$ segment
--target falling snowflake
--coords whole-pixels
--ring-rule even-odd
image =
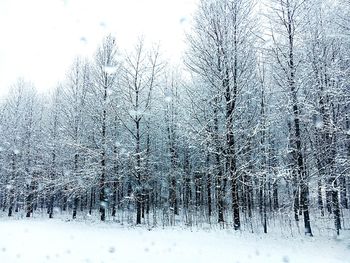
[[[101,207],[106,208],[108,207],[108,203],[105,201],[101,201],[100,204]]]
[[[83,44],[87,44],[88,41],[87,40],[85,37],[81,37],[80,40],[81,43]]]
[[[108,74],[111,75],[116,74],[117,72],[117,67],[115,66],[104,66],[103,71]]]
[[[319,129],[323,128],[324,124],[322,120],[317,120],[315,124],[315,126],[318,130]]]
[[[166,96],[164,100],[166,101],[164,102],[170,103],[172,101],[172,97],[170,96]]]

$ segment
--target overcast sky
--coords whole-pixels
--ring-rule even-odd
[[[0,96],[4,95],[10,86],[20,77],[33,82],[40,91],[54,87],[63,78],[73,59],[77,55],[92,55],[104,35],[110,32],[116,36],[120,49],[123,50],[132,46],[140,35],[144,35],[147,41],[160,42],[165,55],[178,59],[184,48],[184,31],[189,25],[189,20],[195,8],[196,0],[0,0]]]

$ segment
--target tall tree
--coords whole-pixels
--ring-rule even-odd
[[[133,179],[132,177],[134,195],[136,206],[136,224],[141,224],[142,212],[146,203],[145,194],[145,182],[149,180],[149,174],[146,174],[145,157],[146,152],[145,145],[145,137],[147,129],[146,125],[147,117],[150,113],[151,106],[153,101],[153,94],[154,90],[157,86],[158,77],[162,68],[159,58],[159,52],[158,47],[149,51],[145,48],[144,40],[140,39],[133,52],[127,55],[123,68],[123,78],[121,91],[122,101],[122,111],[120,114],[120,118],[126,130],[130,133],[134,147],[132,162],[133,166]]]
[[[101,220],[105,222],[106,216],[106,211],[108,207],[108,198],[106,184],[107,173],[108,133],[108,127],[111,122],[111,95],[117,83],[117,75],[120,63],[117,59],[118,53],[115,38],[110,35],[108,35],[103,41],[96,53],[93,69],[93,92],[96,97],[97,103],[97,116],[100,127],[99,128],[100,133],[99,138],[100,141],[98,146],[100,151],[100,165],[99,188],[99,196]]]
[[[305,1],[301,0],[283,0],[274,2],[272,9],[276,16],[274,21],[275,29],[272,34],[274,42],[274,52],[275,58],[281,70],[281,74],[279,79],[283,84],[285,89],[289,94],[289,102],[292,122],[290,125],[291,129],[291,145],[293,153],[293,161],[292,170],[294,171],[295,189],[294,194],[299,196],[299,186],[300,188],[300,205],[304,216],[305,234],[312,236],[309,212],[309,194],[308,177],[305,168],[305,156],[303,155],[302,136],[303,129],[301,121],[301,112],[299,100],[300,84],[297,74],[299,69],[300,59],[297,55],[297,51],[298,45],[297,41],[298,37],[302,32],[302,25],[306,9]]]
[[[217,156],[217,163],[221,162],[223,157],[225,160],[225,172],[223,175],[220,168],[217,172],[218,196],[219,222],[223,222],[223,198],[228,178],[230,181],[234,227],[236,230],[240,229],[239,187],[238,183],[239,179],[237,164],[237,148],[235,136],[235,123],[239,122],[238,118],[238,101],[241,95],[248,86],[248,83],[251,77],[248,77],[254,67],[252,63],[253,54],[252,53],[253,26],[254,24],[251,18],[253,7],[252,1],[246,1],[236,0],[234,1],[222,0],[208,2],[206,1],[201,1],[195,20],[193,32],[188,38],[190,46],[188,53],[188,59],[187,64],[191,70],[202,77],[213,91],[212,100],[214,125],[213,125],[214,133],[219,133],[219,127],[224,124],[225,141],[221,156]],[[218,111],[223,110],[223,118],[219,118]]]

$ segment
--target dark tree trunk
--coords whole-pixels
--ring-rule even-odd
[[[54,204],[55,196],[52,192],[50,195],[48,206],[48,210],[49,218],[53,218],[53,216]]]
[[[327,212],[330,214],[332,214],[333,211],[332,206],[332,192],[330,184],[331,184],[330,180],[327,180],[328,182],[326,186],[326,204]]]
[[[74,196],[73,205],[73,211],[72,218],[75,219],[76,219],[78,207],[79,201],[79,196],[77,195]]]
[[[99,184],[99,199],[100,205],[99,203],[100,211],[100,217],[101,221],[105,221],[106,217],[107,199],[105,195],[105,191],[106,169],[106,130],[107,116],[106,105],[105,105],[107,98],[107,83],[105,83],[104,88],[104,95],[103,99],[104,103],[104,107],[102,117],[102,141],[101,162],[101,172]],[[107,82],[106,78],[104,82]]]
[[[67,211],[68,202],[66,193],[63,193],[63,202],[62,206],[63,206],[62,210],[65,211]],[[65,190],[67,190],[66,188]]]
[[[293,191],[294,201],[293,205],[294,215],[295,221],[299,222],[299,216],[300,200],[299,198],[300,194],[300,188],[297,182],[294,183]]]
[[[12,169],[11,176],[9,182],[9,201],[8,216],[11,217],[13,212],[14,200],[14,181],[16,174],[16,166],[15,155],[13,152],[11,160],[11,165]]]
[[[28,187],[28,192],[29,192],[26,197],[26,217],[30,217],[33,212],[34,196],[35,187],[34,178],[32,178],[32,180],[29,186]]]
[[[136,126],[136,147],[135,151],[136,157],[136,180],[137,184],[136,193],[136,224],[141,224],[142,212],[142,204],[143,200],[142,191],[142,181],[141,160],[141,150],[140,145],[141,141],[140,132],[140,120],[141,120],[137,115],[135,124]],[[137,96],[137,101],[138,99],[138,94]]]
[[[278,193],[278,184],[277,180],[275,180],[272,185],[273,191],[273,208],[274,210],[278,210],[279,208]]]
[[[347,178],[343,175],[341,175],[339,179],[340,183],[340,202],[342,207],[346,209],[348,209],[349,208],[347,196],[346,179]]]
[[[332,202],[333,204],[335,228],[336,228],[337,235],[339,235],[339,231],[341,228],[340,213],[339,202],[338,193],[337,186],[338,188],[337,181],[334,177],[334,181],[332,189]]]
[[[214,108],[214,139],[215,137],[214,142],[216,147],[215,160],[215,168],[217,177],[216,184],[216,195],[218,214],[218,223],[224,223],[224,198],[223,177],[223,173],[221,164],[220,160],[220,156],[221,148],[219,144],[219,128],[217,112],[217,103],[215,103]]]
[[[178,160],[177,150],[175,146],[175,133],[173,121],[173,112],[171,112],[172,108],[168,109],[168,115],[170,115],[166,117],[167,121],[168,145],[169,143],[170,160],[171,164],[169,186],[170,184],[169,191],[169,201],[170,207],[174,214],[178,216],[178,207],[177,192],[177,188],[176,175],[178,166],[177,164]]]
[[[266,190],[266,182],[264,184],[264,193],[263,210],[263,225],[264,233],[267,233],[267,208],[266,201],[267,197]],[[264,180],[266,181],[266,179],[264,175]]]
[[[298,102],[297,92],[295,78],[294,51],[294,33],[293,22],[289,19],[292,19],[291,8],[288,2],[287,16],[289,20],[287,25],[288,29],[289,45],[289,66],[290,74],[289,83],[291,95],[292,104],[294,121],[294,132],[295,137],[293,141],[294,143],[293,145],[296,151],[297,165],[296,170],[297,168],[298,181],[300,181],[300,195],[302,211],[304,216],[305,234],[311,236],[312,236],[312,232],[311,227],[309,213],[309,192],[308,188],[307,175],[305,169],[304,156],[303,158],[301,141],[300,112]]]
[[[212,215],[212,206],[211,189],[211,174],[209,171],[207,174],[207,198],[208,214],[209,219]]]
[[[318,207],[321,213],[321,216],[324,216],[324,207],[322,195],[322,183],[321,179],[318,179],[317,191],[318,201]]]
[[[117,193],[118,183],[116,182],[113,183],[113,188],[112,203],[112,217],[115,217],[116,215],[117,199]]]
[[[89,211],[89,216],[90,214],[91,216],[93,207],[95,194],[94,188],[91,188],[90,191],[90,196]]]
[[[12,202],[13,202],[11,199],[13,198],[11,197],[10,196],[10,203],[8,211],[8,216],[11,217],[13,212],[13,206]]]
[[[183,201],[184,209],[185,207],[186,211],[187,213],[190,207],[190,202],[192,197],[191,194],[191,185],[190,168],[190,164],[188,151],[186,148],[184,155],[184,168],[183,166],[184,172],[184,178]]]
[[[199,172],[198,171],[195,175],[195,200],[196,210],[199,211],[202,204],[201,199],[202,201],[202,174]]]

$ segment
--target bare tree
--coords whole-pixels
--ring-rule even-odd
[[[137,43],[134,52],[127,55],[123,68],[124,73],[121,91],[122,101],[122,111],[120,114],[120,118],[126,130],[130,133],[132,142],[135,148],[132,157],[133,171],[133,189],[136,206],[136,224],[141,224],[141,220],[146,202],[145,195],[145,183],[149,178],[149,174],[146,174],[145,161],[144,163],[146,151],[145,147],[146,127],[147,115],[149,116],[151,107],[153,100],[153,94],[154,90],[157,86],[157,79],[162,67],[159,58],[159,52],[158,47],[149,51],[145,49],[145,45],[142,39]]]
[[[220,137],[219,127],[224,124],[225,143],[223,149],[218,148],[216,152],[221,154],[216,156],[218,169],[216,174],[218,191],[217,202],[219,213],[218,221],[223,223],[223,197],[227,183],[228,178],[231,183],[231,191],[234,226],[236,230],[240,228],[240,215],[238,185],[239,178],[237,164],[237,148],[235,136],[235,124],[238,120],[238,103],[240,95],[248,86],[249,81],[251,77],[247,77],[254,69],[251,64],[253,56],[252,46],[253,32],[252,33],[254,23],[251,18],[253,7],[252,1],[231,1],[222,0],[209,2],[201,1],[198,13],[195,19],[195,24],[192,35],[189,35],[188,39],[190,46],[187,63],[188,67],[194,72],[204,78],[212,91],[212,97],[208,98],[213,108],[213,131],[218,137],[213,141],[217,141]],[[225,160],[225,171],[228,172],[223,174],[219,164],[224,156]],[[222,118],[219,111],[224,110]]]

